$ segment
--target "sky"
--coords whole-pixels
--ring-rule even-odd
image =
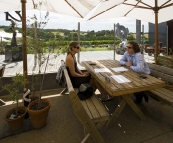
[[[80,30],[83,31],[90,31],[95,30],[93,31],[109,30],[113,30],[114,28],[114,24],[116,24],[118,23],[129,29],[129,32],[136,32],[136,19],[126,18],[123,17],[111,19],[92,20],[87,20],[70,16],[64,15],[59,14],[50,12],[49,15],[49,21],[46,27],[44,28],[49,29],[60,29],[77,30],[78,28],[78,22],[80,22]],[[6,21],[5,18],[5,13],[1,12],[0,13],[0,25],[10,26],[10,21]],[[36,11],[31,11],[27,10],[26,15],[27,13],[27,17],[32,17],[34,13],[35,14],[38,15],[40,14]],[[144,25],[144,32],[148,32],[148,22],[141,21],[141,25]],[[14,13],[9,13],[16,18],[18,18],[18,15]],[[44,13],[46,12],[42,11],[41,14],[43,16],[46,14]],[[21,23],[17,23],[20,25],[21,25]]]

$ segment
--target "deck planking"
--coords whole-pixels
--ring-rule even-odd
[[[23,74],[23,61],[19,61],[9,62],[5,61],[5,55],[0,55],[0,65],[5,64],[7,64],[6,65],[3,77],[6,77],[15,76],[17,72],[18,73]],[[113,59],[113,51],[91,51],[87,52],[80,52],[80,62],[85,61],[91,61],[100,60]],[[65,60],[66,56],[66,54],[62,54],[55,58],[50,58],[46,71],[46,73],[53,73],[57,72],[58,69],[61,64],[61,60]],[[27,54],[27,65],[28,75],[35,74],[37,74],[39,70],[39,68],[38,63],[35,67],[34,64],[34,55],[32,54]],[[153,62],[154,58],[155,57],[149,56],[146,54],[144,54],[145,60],[148,62]],[[121,55],[115,54],[116,61],[117,60],[118,60],[123,56]],[[45,67],[45,62],[42,66],[41,71],[43,74]],[[85,69],[79,63],[78,65],[80,69]],[[76,58],[77,60],[77,55]]]

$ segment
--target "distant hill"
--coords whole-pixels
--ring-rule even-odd
[[[41,29],[40,31],[40,35],[42,38],[43,39],[48,41],[51,40],[67,41],[77,41],[78,39],[78,31],[76,30],[58,29]],[[88,41],[105,40],[113,40],[114,38],[114,31],[112,30],[103,30],[95,32],[94,30],[90,31],[81,31],[80,33],[80,37],[81,41]],[[135,41],[136,37],[136,33],[129,33],[128,37],[127,35],[127,40],[130,41]],[[0,30],[3,30],[8,33],[12,33],[11,32],[10,26],[0,26]],[[31,28],[27,28],[27,36],[33,37],[33,30]],[[17,30],[21,33],[22,33],[22,29],[21,28],[17,28]],[[148,39],[148,34],[144,34],[146,39]]]

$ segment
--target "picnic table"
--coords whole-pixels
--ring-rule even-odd
[[[112,68],[122,67],[119,63],[119,61],[113,60],[97,60],[99,61],[94,61],[95,64],[93,64],[93,61],[86,61],[82,62],[82,64],[90,73],[95,80],[100,83],[100,84],[111,96],[116,97],[120,97],[121,99],[120,103],[119,104],[115,110],[111,118],[107,124],[108,128],[112,126],[115,122],[115,121],[118,117],[124,108],[126,104],[128,104],[141,120],[147,119],[143,113],[137,106],[133,101],[131,98],[131,94],[138,92],[145,91],[153,89],[160,88],[165,86],[165,82],[161,80],[146,74],[141,74],[146,76],[148,78],[143,79],[140,77],[141,73],[137,73],[130,69],[127,69],[127,71],[117,72],[115,72]],[[129,82],[119,83],[114,79],[110,76],[116,76],[118,77],[120,75],[124,77],[129,80],[131,81]],[[100,69],[102,68],[106,68],[110,70],[110,72],[95,72],[95,69]]]
[[[149,47],[146,47],[146,52],[150,54],[154,54],[155,52],[155,48],[151,46],[147,46]],[[166,49],[166,47],[160,47],[162,48],[158,48],[158,54],[163,53]]]

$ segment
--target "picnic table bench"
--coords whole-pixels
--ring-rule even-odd
[[[78,89],[74,89],[73,87],[70,79],[66,68],[64,68],[64,74],[66,81],[67,86],[69,94],[70,100],[72,104],[73,110],[76,116],[83,126],[85,130],[88,134],[85,137],[81,143],[84,143],[87,139],[89,136],[97,143],[104,143],[104,141],[99,132],[98,133],[98,129],[101,129],[106,122],[110,119],[110,115],[102,103],[94,93],[92,94],[94,95],[89,98],[81,101],[78,97],[77,95]],[[64,61],[62,59],[61,64],[62,65],[64,65]]]
[[[150,46],[146,47],[146,52],[147,52],[149,56],[155,53],[155,48]],[[158,48],[158,54],[163,53],[164,53],[164,52],[166,49],[166,47],[160,47],[162,48]]]
[[[165,82],[152,76],[144,74],[148,77],[146,79],[142,79],[140,73],[137,73],[130,69],[125,68],[126,70],[122,72],[118,72],[113,69],[116,68],[122,68],[122,67],[119,62],[120,61],[107,59],[107,60],[86,61],[83,61],[82,64],[92,76],[106,91],[110,95],[114,97],[119,97],[119,103],[114,112],[111,116],[111,118],[106,125],[108,129],[109,128],[112,127],[116,122],[117,119],[122,112],[125,106],[128,105],[136,114],[141,120],[145,120],[146,118],[144,114],[143,113],[133,101],[130,96],[134,93],[163,87],[165,86]],[[95,72],[98,71],[98,69],[102,69],[104,71],[100,72]],[[131,82],[124,82],[124,79],[126,79],[130,81]],[[95,63],[96,64],[91,64],[91,63]]]
[[[173,87],[173,74],[173,69],[166,67],[153,64],[148,63],[149,69],[150,67],[151,75],[156,77],[159,78],[160,78],[167,83],[169,83],[166,87],[162,88],[155,89],[151,90],[149,90],[149,94],[155,98],[173,107],[173,92],[169,88],[172,86],[170,85],[169,84],[172,84]],[[173,90],[173,89],[172,87],[172,90]]]

